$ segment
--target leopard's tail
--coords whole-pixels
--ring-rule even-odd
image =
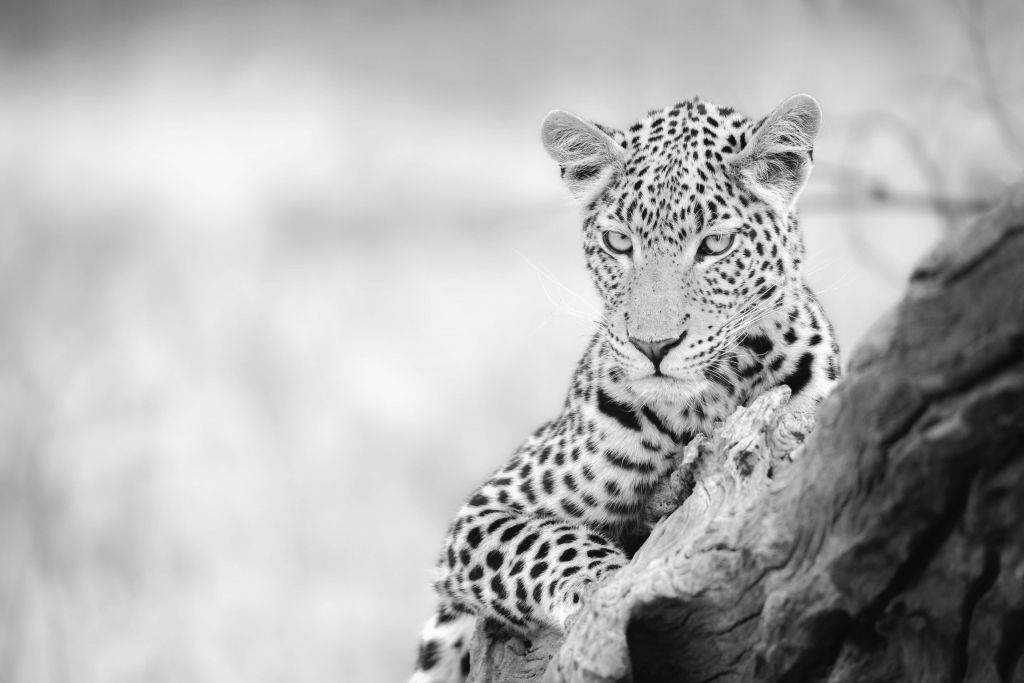
[[[469,644],[476,626],[477,618],[473,615],[448,609],[442,606],[432,618],[424,626],[415,671],[408,683],[461,683],[466,680],[470,669]]]

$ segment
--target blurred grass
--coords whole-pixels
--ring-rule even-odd
[[[966,70],[956,9],[931,3],[549,3],[149,4],[90,1],[6,4],[0,12],[0,560],[0,683],[66,681],[379,681],[401,679],[410,667],[419,623],[429,614],[431,565],[446,524],[461,497],[557,407],[597,305],[583,270],[575,215],[537,141],[537,123],[549,108],[563,107],[617,126],[645,111],[697,93],[759,115],[792,92],[812,91],[826,109],[817,160],[852,160],[913,190],[923,186],[912,162],[891,139],[867,144],[845,137],[859,112],[881,110],[915,121],[931,150],[949,157],[951,191],[999,185],[1016,172],[982,110],[951,83]],[[809,248],[808,268],[847,349],[897,296],[913,261],[942,231],[930,214],[903,210],[837,211],[813,178],[803,217]]]

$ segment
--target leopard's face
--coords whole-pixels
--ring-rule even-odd
[[[777,158],[765,162],[768,127],[780,124],[771,117],[759,127],[735,111],[696,100],[653,113],[625,132],[595,126],[591,132],[605,147],[606,158],[595,159],[594,148],[583,148],[587,155],[582,163],[562,163],[564,179],[584,203],[584,245],[588,266],[604,304],[604,341],[613,370],[637,395],[653,397],[697,391],[711,379],[717,365],[742,337],[776,309],[787,284],[799,283],[802,247],[793,212],[795,199],[810,167],[810,147],[803,156],[789,143]],[[800,101],[796,116],[816,127]],[[798,133],[783,125],[788,144]]]

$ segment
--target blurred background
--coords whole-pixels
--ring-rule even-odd
[[[898,299],[913,262],[945,233],[1019,177],[1024,166],[1024,4],[1017,0],[972,1],[639,2],[281,1],[4,0],[0,5],[0,683],[396,681],[410,673],[419,627],[431,610],[430,570],[447,524],[463,497],[533,429],[555,413],[598,308],[583,268],[577,215],[539,143],[539,123],[548,110],[561,107],[615,127],[694,94],[760,117],[791,93],[811,92],[825,109],[814,174],[802,201],[809,277],[830,312],[847,357],[870,324]]]

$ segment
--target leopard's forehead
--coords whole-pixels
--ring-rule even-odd
[[[625,131],[614,131],[614,138],[626,152],[624,172],[609,189],[614,201],[604,207],[609,217],[628,226],[642,238],[680,239],[702,230],[711,223],[734,217],[749,200],[731,179],[727,164],[729,157],[745,148],[756,124],[734,109],[695,99],[652,112]]]
[[[712,159],[715,150],[722,154],[734,153],[741,149],[752,125],[751,120],[730,107],[724,107],[697,98],[658,110],[653,110],[623,133],[623,139],[629,152],[685,159],[695,164]],[[713,150],[711,155],[701,154],[706,149]]]

